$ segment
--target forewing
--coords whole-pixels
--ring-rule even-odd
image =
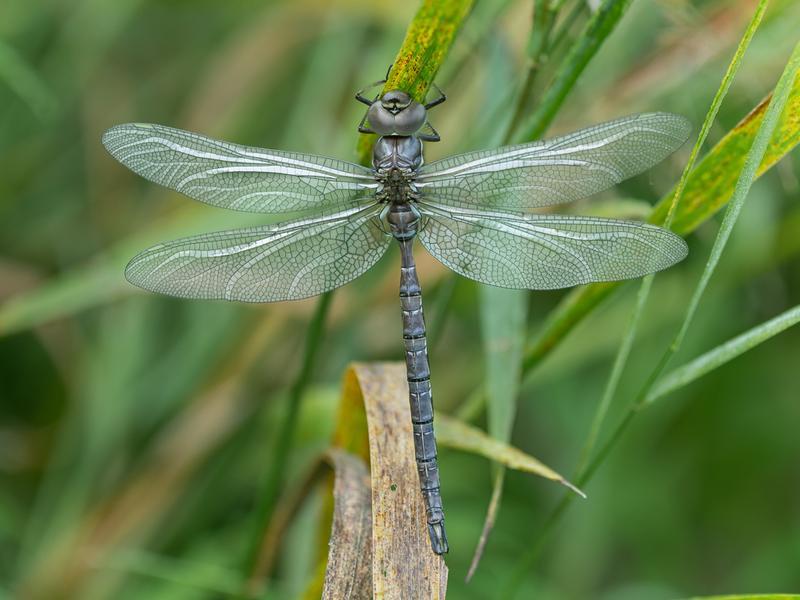
[[[137,255],[128,265],[125,274],[131,283],[152,291],[185,298],[222,299],[249,302],[269,302],[298,299],[316,295],[347,283],[369,269],[384,253],[391,239],[384,234],[377,220],[381,207],[376,205],[367,209],[355,209],[326,217],[293,221],[280,224],[199,235],[157,245]]]
[[[422,196],[448,206],[463,208],[525,210],[574,201],[606,189],[657,164],[684,143],[690,132],[690,123],[681,116],[665,113],[647,113],[622,118],[549,140],[458,155],[424,165],[416,182]]]
[[[319,156],[249,147],[216,140],[201,135],[159,125],[145,124],[127,124],[112,127],[103,135],[103,143],[111,154],[128,168],[150,180],[212,205],[242,211],[268,213],[282,213],[318,209],[341,210],[372,200],[377,184],[369,169],[349,162]]]
[[[472,213],[422,204],[423,220],[419,237],[429,252],[444,264],[461,275],[494,286],[525,289],[549,289],[569,287],[592,282],[620,280],[634,278],[666,268],[683,259],[687,253],[687,247],[682,238],[662,228],[634,222],[586,217],[554,215],[516,215],[497,213]]]

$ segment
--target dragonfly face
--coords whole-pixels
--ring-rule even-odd
[[[262,213],[303,213],[303,218],[270,225],[205,234],[159,244],[132,258],[125,275],[134,284],[156,292],[188,298],[267,302],[306,298],[342,286],[372,267],[395,239],[401,247],[400,300],[416,458],[432,548],[437,554],[447,552],[433,423],[433,409],[421,291],[412,252],[415,237],[439,261],[460,275],[494,286],[523,289],[555,289],[593,282],[636,278],[669,267],[687,256],[686,243],[673,233],[653,225],[610,219],[535,213],[536,209],[575,201],[608,188],[657,164],[686,141],[691,125],[682,117],[665,113],[632,115],[552,139],[452,156],[423,165],[422,142],[439,140],[426,112],[446,99],[439,89],[440,97],[423,105],[399,90],[371,99],[358,91],[356,99],[368,106],[358,131],[381,135],[374,145],[373,168],[322,156],[242,146],[159,125],[130,124],[113,127],[104,134],[103,143],[114,157],[140,175],[213,206]],[[392,230],[386,236],[384,217]]]
[[[426,120],[426,110],[423,105],[413,100],[406,92],[395,90],[383,95],[380,101],[373,102],[368,110],[367,119],[374,132],[381,135],[411,136],[418,132],[423,126]]]

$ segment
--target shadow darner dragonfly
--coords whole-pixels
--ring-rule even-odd
[[[253,302],[272,302],[308,298],[348,283],[373,266],[396,239],[401,255],[400,297],[411,412],[419,477],[433,552],[448,552],[433,426],[432,396],[421,291],[411,247],[417,237],[430,254],[458,274],[493,286],[528,289],[553,289],[594,282],[636,278],[670,266],[686,257],[688,247],[680,237],[664,229],[643,223],[587,217],[532,213],[534,209],[575,201],[610,187],[658,163],[686,141],[691,127],[683,117],[664,113],[641,114],[618,119],[554,139],[463,154],[424,164],[422,142],[440,140],[426,112],[446,99],[443,93],[425,105],[398,89],[370,99],[361,90],[355,97],[369,107],[358,130],[379,135],[373,147],[372,168],[320,156],[242,146],[159,125],[129,124],[112,127],[103,136],[103,144],[116,159],[143,177],[206,203],[229,209],[262,213],[302,213],[304,217],[276,224],[200,235],[156,245],[133,258],[124,272],[129,281],[142,288],[178,297]]]

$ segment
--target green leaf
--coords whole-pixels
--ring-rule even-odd
[[[635,416],[646,405],[644,401],[655,380],[687,331],[706,286],[714,270],[745,199],[760,167],[764,162],[770,143],[779,123],[794,120],[783,118],[791,107],[791,101],[797,98],[798,71],[800,67],[800,43],[795,48],[774,90],[773,95],[758,121],[759,125],[746,156],[739,161],[741,168],[737,175],[728,175],[737,181],[731,194],[732,198],[711,253],[711,257],[690,301],[685,319],[675,340],[649,378],[642,391],[593,460],[578,478],[578,485],[584,486],[591,478],[620,439]],[[541,547],[541,539],[519,560],[508,589],[513,590],[518,587],[524,574],[529,570]],[[566,496],[544,524],[543,531],[548,532],[570,504],[571,498]],[[586,286],[588,290],[597,289],[609,290],[609,287]]]
[[[521,132],[519,138],[526,140],[537,140],[547,129],[582,72],[618,23],[633,0],[603,0],[579,37],[569,51],[552,81],[546,89],[536,111],[531,116],[520,128]]]
[[[489,404],[488,409],[488,430],[491,436],[504,441],[509,441],[516,410],[516,404],[519,388],[521,369],[521,361],[524,345],[528,293],[524,290],[512,290],[480,285],[480,312],[486,374],[485,381]]]
[[[774,318],[759,325],[707,352],[688,363],[674,370],[662,378],[650,391],[646,397],[645,403],[649,404],[687,385],[773,337],[800,322],[800,304]]]
[[[759,166],[763,163],[769,143],[790,93],[792,84],[800,72],[800,42],[795,48],[777,85],[749,151],[745,155],[740,173],[706,266],[690,302],[685,319],[671,349],[672,353],[679,347],[689,328],[709,281],[716,268],[752,185],[756,178]]]
[[[447,415],[439,413],[436,416],[436,429],[437,441],[443,446],[478,454],[512,469],[534,474],[559,483],[567,487],[585,499],[585,494],[560,474],[535,458],[514,447],[489,436],[479,429]]]
[[[684,320],[678,333],[658,364],[648,378],[636,400],[611,435],[607,442],[579,480],[581,485],[588,481],[623,434],[637,413],[646,406],[645,400],[656,380],[671,357],[678,348],[687,332],[706,287],[715,269],[756,175],[757,169],[763,158],[779,117],[788,101],[792,83],[800,71],[800,42],[795,47],[778,82],[751,147],[746,156],[736,184],[732,199],[727,209],[708,261],[689,303]]]
[[[315,368],[332,297],[334,291],[324,292],[317,300],[315,310],[307,328],[301,367],[287,395],[285,410],[269,455],[270,459],[256,505],[257,514],[252,527],[250,545],[244,559],[243,567],[250,575],[247,584],[248,589],[259,589],[267,575],[262,566],[264,544],[269,526],[275,514],[281,493],[285,492],[290,453],[293,449],[303,398]]]
[[[540,104],[518,136],[513,133],[520,127],[519,120],[527,109],[546,47],[551,46],[550,35],[562,4],[537,1],[534,6],[533,24],[528,47],[528,51],[531,61],[512,121],[504,139],[505,142],[536,139],[547,129],[581,74],[615,27],[630,4],[630,0],[605,0],[587,23],[583,32],[576,40],[547,88]],[[481,317],[487,366],[486,389],[489,431],[497,439],[508,440],[516,411],[516,402],[520,381],[526,307],[528,291],[501,290],[481,286]],[[492,495],[481,535],[467,577],[468,581],[476,569],[496,517],[502,497],[504,472],[501,468],[495,475]],[[578,14],[573,10],[568,20]]]

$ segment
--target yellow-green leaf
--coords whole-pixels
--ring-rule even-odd
[[[437,442],[441,445],[477,454],[495,461],[509,468],[534,474],[564,485],[583,497],[586,495],[567,480],[560,474],[535,458],[510,445],[489,436],[479,429],[449,416],[437,412],[436,421],[436,432]]]
[[[381,93],[397,89],[406,91],[417,101],[423,100],[441,65],[460,27],[472,8],[474,0],[423,0],[421,5],[407,31],[406,36],[394,60],[391,71]],[[362,163],[368,164],[375,135],[362,135],[358,144],[358,154]]]

